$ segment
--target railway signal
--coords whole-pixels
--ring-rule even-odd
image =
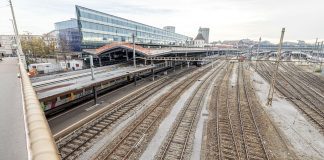
[[[277,72],[279,67],[279,64],[281,56],[281,52],[282,46],[285,30],[285,28],[282,28],[281,36],[280,41],[280,42],[277,55],[276,65],[272,75],[272,79],[268,95],[268,98],[267,105],[270,106],[272,105],[273,96],[275,87]]]

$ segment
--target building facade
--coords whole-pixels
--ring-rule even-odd
[[[59,51],[64,52],[74,52],[81,51],[81,33],[80,35],[77,19],[69,19],[71,20],[63,21],[55,23],[55,28],[57,36],[56,35],[57,43],[57,47]]]
[[[203,33],[198,33],[198,34],[194,40],[193,43],[194,47],[204,47],[205,43],[205,40],[202,34]]]
[[[201,28],[200,26],[198,33],[201,33],[205,40],[205,43],[208,44],[209,42],[209,28]]]
[[[81,38],[81,48],[97,48],[111,42],[132,42],[132,34],[136,35],[135,42],[139,44],[146,44],[181,45],[185,45],[187,40],[192,40],[192,38],[179,34],[162,29],[136,22],[126,19],[118,17],[108,14],[79,6],[76,6],[77,21],[77,25],[80,32]]]
[[[14,56],[12,55],[16,54],[15,40],[15,36],[13,35],[0,35],[0,54],[4,54],[4,56]]]
[[[57,36],[58,32],[55,30],[54,30],[50,32],[42,35],[42,38],[45,44],[48,45],[54,45],[54,49],[56,50],[58,49],[57,42]]]
[[[175,26],[166,26],[162,28],[164,29],[164,30],[175,33]]]

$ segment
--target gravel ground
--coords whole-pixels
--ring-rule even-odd
[[[170,112],[164,119],[160,124],[158,129],[146,148],[146,149],[143,153],[140,158],[142,160],[154,159],[154,156],[158,153],[159,149],[168,133],[171,128],[173,123],[177,117],[187,100],[192,94],[202,81],[197,81],[182,95],[172,108]],[[201,79],[202,79],[206,78],[208,74],[205,74]]]
[[[115,125],[117,126],[112,128],[114,129],[110,131],[107,131],[110,133],[105,133],[110,136],[105,136],[100,139],[88,150],[82,154],[79,158],[79,159],[83,159],[85,160],[93,158],[96,153],[98,153],[117,136],[122,132],[124,128],[128,126],[128,124],[137,118],[145,109],[156,101],[159,97],[167,92],[174,86],[180,82],[188,76],[183,76],[185,77],[180,78],[174,82],[163,88],[158,92],[154,94],[148,99],[143,102],[142,105],[137,108],[137,110],[129,114],[128,116],[123,119],[125,120],[121,120],[120,119],[121,123]]]
[[[294,105],[289,102],[276,93],[274,97],[273,105],[271,107],[267,107],[263,106],[272,121],[278,128],[284,138],[290,147],[290,144],[292,148],[299,159],[324,159],[324,138],[322,134],[320,134],[318,130],[308,122],[300,112],[296,109]],[[253,72],[252,77],[254,81],[254,85],[256,88],[256,93],[260,100],[262,104],[266,104],[268,91],[269,89],[269,84],[255,72]]]
[[[202,111],[201,111],[198,123],[196,129],[195,135],[194,136],[195,138],[193,143],[193,147],[192,151],[191,160],[196,160],[200,159],[201,155],[203,141],[204,127],[205,121],[207,120],[208,116],[208,107],[210,103],[211,95],[212,95],[211,92],[213,88],[213,86],[215,82],[212,82],[210,86],[207,91],[206,97],[204,99]]]

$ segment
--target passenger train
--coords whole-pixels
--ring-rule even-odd
[[[46,115],[49,115],[54,114],[64,109],[72,107],[92,99],[93,97],[93,86],[88,86],[88,87],[71,91],[67,93],[63,93],[54,97],[49,97],[41,99],[40,100],[41,105],[44,110]],[[101,82],[95,86],[98,96],[102,95],[108,92],[118,88],[127,84],[131,83],[135,80],[133,75],[126,75],[128,76],[119,77]],[[170,68],[170,64],[166,63],[158,63],[153,65],[155,66],[154,72],[157,73],[164,71]],[[145,70],[147,71],[139,72],[140,78],[143,78],[151,75],[152,74],[150,70]],[[175,64],[180,65],[181,61]]]

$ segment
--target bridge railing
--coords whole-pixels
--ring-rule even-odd
[[[19,55],[19,67],[24,101],[24,105],[27,128],[27,133],[28,137],[27,138],[29,143],[28,146],[28,151],[30,156],[29,158],[33,160],[59,160],[60,158],[59,153],[56,147],[51,131],[49,127],[43,111],[31,83],[23,64]]]

